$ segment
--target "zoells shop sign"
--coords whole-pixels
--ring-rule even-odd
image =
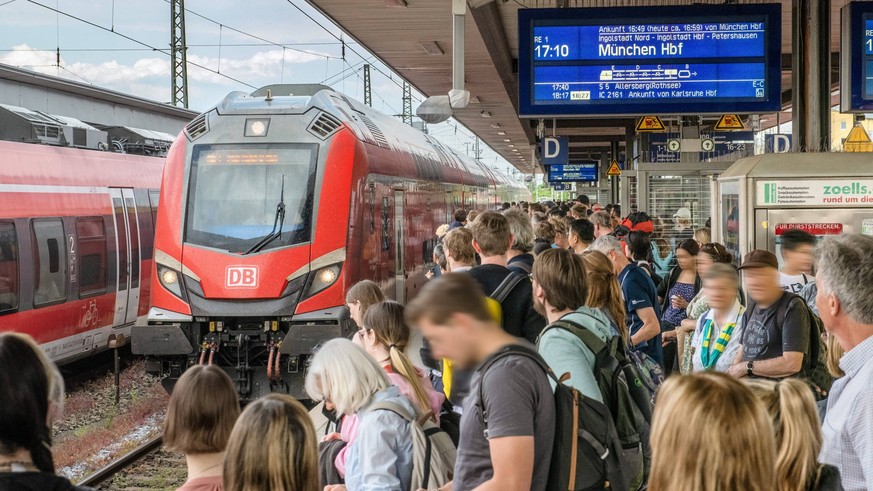
[[[757,206],[798,206],[843,207],[851,206],[866,207],[873,207],[873,179],[843,179],[839,180],[801,180],[757,181],[756,202]]]

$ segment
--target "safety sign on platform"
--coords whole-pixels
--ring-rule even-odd
[[[745,126],[742,120],[739,115],[733,114],[726,114],[721,116],[714,128],[715,130],[722,131],[735,131],[744,130]]]
[[[636,126],[636,132],[663,132],[667,130],[663,123],[659,116],[648,115],[650,116],[643,116],[638,122]]]
[[[616,177],[621,175],[621,169],[619,165],[616,160],[613,160],[610,165],[608,169],[607,174],[609,176],[616,176]]]
[[[873,142],[864,128],[860,125],[856,125],[850,131],[844,143],[843,148],[844,152],[873,152]]]

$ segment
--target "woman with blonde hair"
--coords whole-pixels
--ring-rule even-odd
[[[818,463],[817,458],[822,446],[822,437],[818,413],[812,392],[806,383],[798,379],[786,379],[779,382],[763,379],[749,379],[744,382],[765,406],[771,417],[776,446],[776,460],[775,464],[777,487],[780,491],[842,491],[839,471],[835,467]]]
[[[703,247],[704,244],[712,243],[711,234],[711,229],[704,227],[696,229],[693,233],[693,239],[697,242],[699,247]]]
[[[405,322],[403,305],[393,301],[384,301],[370,307],[365,315],[362,326],[354,337],[353,342],[364,348],[368,355],[384,369],[391,385],[395,386],[417,409],[420,414],[425,415],[429,414],[432,420],[439,424],[439,413],[446,396],[437,392],[424,374],[415,367],[405,353],[410,337],[410,329]],[[338,452],[333,462],[338,473],[342,478],[346,474],[348,458],[351,446],[357,438],[360,426],[360,419],[355,415],[348,415],[343,418],[341,431],[324,437],[326,441],[340,439],[348,444]]]
[[[616,334],[620,335],[625,347],[629,342],[628,330],[625,322],[626,312],[621,289],[610,260],[602,252],[591,249],[583,252],[582,257],[586,271],[588,290],[585,306],[601,310],[609,319]]]
[[[362,324],[362,320],[368,308],[375,304],[385,300],[384,294],[376,283],[370,280],[362,280],[354,285],[348,290],[345,300],[350,312],[350,316],[359,328]]]
[[[422,372],[417,369],[405,353],[410,339],[410,329],[404,318],[404,306],[398,302],[385,301],[372,306],[364,317],[362,329],[358,331],[357,338],[370,356],[385,369],[390,382],[417,407],[421,414],[431,413],[431,417],[437,422],[439,413],[444,397],[437,393]]]
[[[360,420],[355,441],[351,444],[346,464],[345,485],[327,486],[330,491],[374,489],[406,490],[411,488],[413,465],[412,431],[409,422],[400,415],[388,410],[369,410],[373,405],[386,403],[401,407],[409,414],[416,414],[415,408],[397,387],[391,385],[383,368],[359,346],[348,340],[339,338],[328,341],[312,357],[305,383],[306,391],[313,400],[332,404],[338,413],[348,416],[355,415]]]
[[[249,404],[239,418],[230,436],[224,467],[224,489],[235,491],[319,491],[317,442],[312,422],[306,409],[290,396],[282,394],[270,394]]]
[[[754,491],[772,491],[777,489],[774,469],[775,449],[771,422],[765,409],[746,386],[728,375],[715,372],[707,372],[693,375],[669,377],[661,386],[654,412],[651,435],[652,461],[648,490],[653,491],[722,491],[731,490]]]
[[[188,479],[179,491],[222,491],[222,465],[224,461],[226,447],[235,422],[240,413],[237,390],[229,376],[217,366],[195,365],[186,370],[175,385],[168,406],[163,429],[165,447],[169,449],[185,454],[188,470]]]

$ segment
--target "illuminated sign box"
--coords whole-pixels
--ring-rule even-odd
[[[595,182],[600,180],[598,161],[585,161],[583,162],[574,163],[559,165],[561,164],[552,165],[548,166],[548,181],[552,183],[573,182]]]
[[[841,74],[840,78],[841,112],[873,112],[873,5],[866,2],[854,2],[848,4],[841,9]]]
[[[519,9],[519,115],[525,117],[584,116],[658,114],[706,114],[774,112],[781,108],[781,6],[777,4],[748,4],[660,7],[551,9]]]

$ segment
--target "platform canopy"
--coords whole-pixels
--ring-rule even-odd
[[[535,171],[531,148],[536,143],[536,120],[518,118],[518,11],[525,8],[584,7],[623,7],[724,4],[720,2],[677,0],[470,0],[465,28],[466,88],[471,93],[471,102],[466,108],[455,110],[454,116],[523,173]],[[446,94],[452,87],[452,0],[307,0],[426,96]],[[636,121],[630,117],[557,119],[555,134],[569,136],[571,157],[593,157],[610,152],[615,141],[623,148],[628,133],[632,131]],[[791,119],[790,109],[792,80],[792,2],[782,0],[782,113],[779,120],[783,123]],[[840,32],[840,10],[847,0],[831,0],[831,69],[834,88],[838,79]],[[761,115],[761,128],[776,125],[775,114]],[[548,135],[552,134],[552,121],[545,121]],[[741,1],[736,3],[766,3]]]

